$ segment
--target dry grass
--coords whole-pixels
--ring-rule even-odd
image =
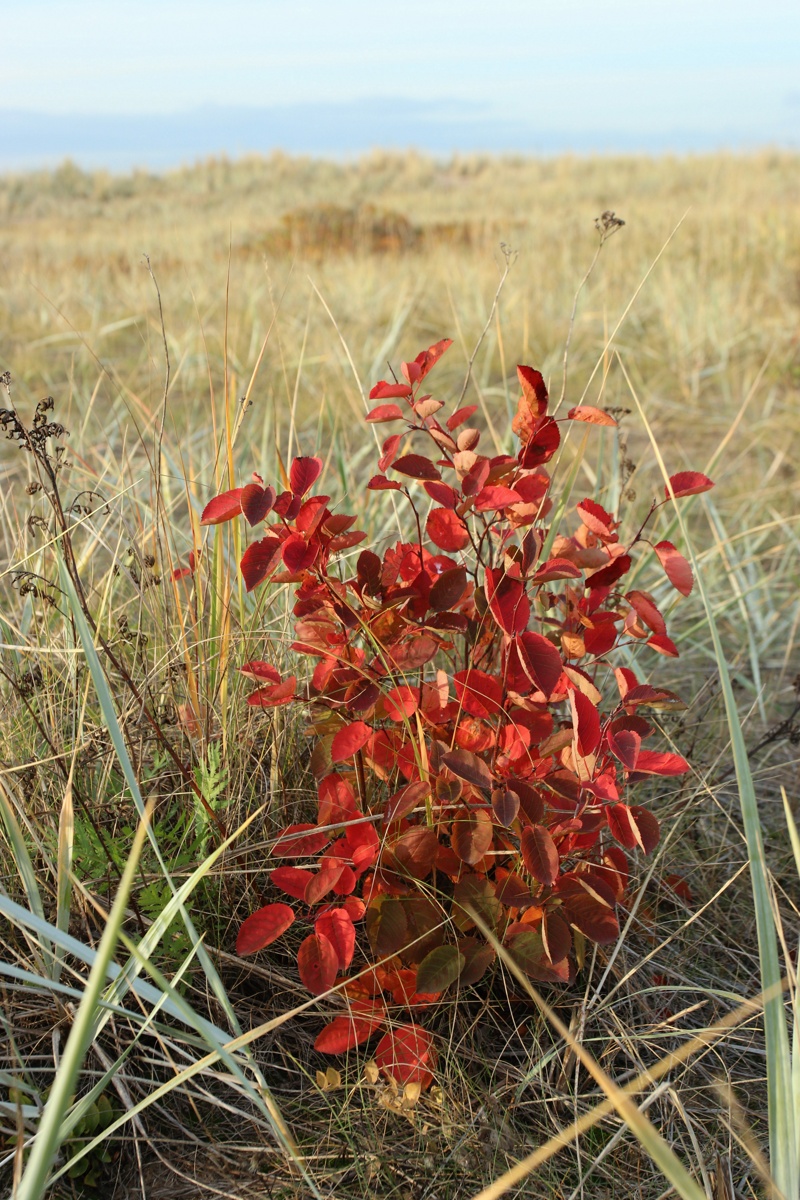
[[[168,568],[192,546],[189,496],[201,504],[226,477],[225,418],[238,430],[232,457],[237,478],[254,469],[277,478],[278,458],[322,446],[331,494],[357,497],[371,461],[360,388],[447,333],[457,344],[437,370],[436,391],[458,390],[495,296],[506,244],[519,253],[474,364],[471,386],[505,444],[516,362],[539,365],[557,393],[574,292],[596,248],[595,216],[614,208],[628,223],[607,245],[581,297],[570,352],[568,397],[630,409],[635,386],[670,468],[704,467],[722,446],[710,502],[693,509],[692,528],[732,669],[756,773],[771,865],[779,890],[792,882],[780,815],[780,782],[797,789],[797,756],[790,740],[800,614],[795,462],[800,452],[800,157],[774,154],[688,159],[431,160],[376,154],[348,166],[282,158],[211,163],[164,177],[107,178],[64,169],[50,176],[0,180],[0,369],[13,371],[15,405],[26,414],[46,392],[57,397],[57,416],[70,430],[66,492],[91,491],[76,542],[83,580],[103,633],[192,770],[221,745],[228,829],[267,799],[267,814],[208,876],[190,902],[243,1029],[282,1015],[305,1000],[288,954],[277,949],[246,965],[230,954],[237,923],[264,888],[264,840],[308,801],[309,781],[299,730],[246,712],[229,663],[284,627],[282,601],[260,612],[225,591],[228,567],[208,554],[206,602],[197,610],[167,584]],[[254,1044],[255,1058],[304,1155],[318,1195],[466,1199],[600,1098],[595,1086],[510,977],[503,973],[432,1020],[441,1048],[440,1091],[406,1112],[385,1087],[366,1081],[357,1056],[344,1066],[342,1087],[318,1089],[314,1014],[284,1022]],[[619,1082],[760,990],[746,860],[709,637],[694,597],[671,620],[684,657],[658,674],[693,701],[686,715],[665,717],[665,729],[697,768],[688,786],[656,793],[666,836],[654,863],[642,864],[640,900],[614,959],[598,951],[574,987],[555,997],[561,1016]],[[23,596],[4,574],[2,642],[29,650],[2,650],[0,780],[13,797],[49,917],[55,919],[59,817],[72,764],[76,827],[71,933],[95,945],[125,857],[134,816],[84,672],[75,674],[69,625],[41,594],[62,603],[51,585]],[[110,1141],[115,1163],[102,1169],[120,1195],[306,1196],[258,1110],[218,1069],[167,1093]],[[647,1113],[715,1200],[729,1162],[740,1195],[761,1195],[758,1177],[740,1143],[745,1120],[763,1144],[763,1034],[754,1018],[652,1089]],[[665,1183],[619,1121],[607,1119],[536,1173],[516,1194],[582,1200],[621,1195],[657,1197]],[[190,786],[147,727],[126,679],[112,669],[108,681],[142,789],[160,794],[155,831],[178,883],[203,856]],[[8,1027],[0,1070],[26,1072],[38,1095],[48,1086],[73,1002],[51,993],[5,990]],[[0,559],[53,578],[51,553],[29,517],[47,511],[41,496],[24,493],[29,461],[3,444]],[[646,437],[633,414],[623,420],[624,443],[587,465],[578,487],[605,485],[627,510],[645,508],[658,482]],[[196,1052],[171,1026],[148,1034],[115,1077],[118,1111],[140,1103]],[[162,521],[151,470],[162,417],[164,358],[156,292],[141,253],[148,253],[160,288],[172,371],[163,440]],[[167,894],[155,860],[144,858],[129,929],[134,936],[153,921]],[[80,1081],[85,1091],[129,1044],[136,1024],[121,1016],[108,1025]],[[196,1009],[226,1023],[205,973],[192,965],[182,986]],[[204,709],[203,737],[189,740],[177,719],[195,685]],[[36,955],[19,933],[4,925],[4,959],[30,970]],[[174,925],[155,959],[171,975],[190,946]],[[610,346],[610,335],[665,241],[681,225]],[[21,897],[20,865],[2,848],[3,887]],[[663,882],[678,870],[694,894],[687,908]],[[81,965],[68,957],[64,981],[80,987]],[[376,539],[386,519],[374,504],[367,516]]]

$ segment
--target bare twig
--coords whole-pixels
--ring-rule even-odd
[[[562,405],[566,394],[568,369],[569,350],[574,329],[578,305],[580,296],[596,265],[604,244],[625,222],[616,216],[614,212],[608,210],[595,220],[595,226],[600,236],[593,258],[586,272],[580,282],[575,292],[564,349],[562,369],[562,386],[556,410]]]
[[[518,257],[518,252],[508,247],[505,243],[501,243],[500,247],[505,260],[505,266],[498,285],[486,323],[476,343],[468,362],[467,371],[461,391],[459,395],[457,407],[461,404],[468,388],[474,363],[483,341],[491,325],[495,315],[501,294],[509,274]]]

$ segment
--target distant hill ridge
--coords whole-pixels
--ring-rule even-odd
[[[416,148],[436,155],[462,151],[521,152],[525,153],[682,152],[752,148],[752,144],[733,130],[688,131],[679,129],[640,134],[606,128],[586,129],[579,133],[538,128],[532,119],[503,120],[482,105],[460,102],[429,102],[379,97],[374,99],[332,103],[311,102],[278,107],[206,107],[171,114],[57,114],[10,110],[0,111],[0,171],[23,170],[54,165],[68,158],[85,167],[104,167],[116,171],[134,167],[167,168],[214,154],[236,155],[282,149],[291,153],[344,156],[376,148]]]

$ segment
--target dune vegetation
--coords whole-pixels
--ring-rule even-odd
[[[800,842],[796,832],[800,730],[800,402],[800,156],[774,152],[682,158],[433,158],[377,152],[349,164],[290,158],[215,160],[161,175],[85,173],[68,162],[55,171],[0,178],[0,640],[0,1181],[19,1200],[48,1195],[451,1198],[756,1197],[800,1195],[800,1054],[796,1041]],[[435,1001],[412,1015],[395,982],[380,1031],[420,1022],[428,1058],[398,1077],[368,1038],[335,1055],[314,1048],[322,1027],[375,998],[296,964],[310,923],[300,900],[274,937],[236,940],[254,910],[282,903],[280,838],[292,824],[314,825],[340,717],[277,699],[247,704],[255,682],[267,692],[293,675],[304,699],[317,660],[297,652],[295,589],[315,560],[282,558],[287,582],[254,581],[238,564],[259,523],[285,490],[284,524],[306,462],[334,515],[354,513],[365,540],[340,547],[340,580],[368,578],[360,554],[419,542],[431,499],[416,481],[417,528],[393,491],[366,488],[392,427],[365,423],[374,384],[403,380],[401,363],[450,338],[429,383],[445,414],[465,405],[503,484],[502,457],[548,471],[551,503],[526,525],[511,494],[502,510],[520,542],[503,569],[559,548],[579,567],[540,576],[531,621],[567,664],[558,686],[511,698],[504,668],[502,705],[556,715],[536,743],[555,768],[591,774],[585,717],[597,673],[552,615],[578,603],[569,590],[596,551],[640,530],[657,496],[650,542],[674,545],[690,566],[635,572],[636,601],[616,598],[631,637],[613,662],[654,687],[645,715],[658,748],[688,761],[689,771],[640,778],[636,797],[658,820],[622,834],[631,872],[614,897],[618,935],[588,937],[565,899],[571,963],[558,982],[528,962],[498,924],[486,930],[486,969],[468,984],[457,938],[476,927],[446,911]],[[545,459],[525,455],[518,364],[538,370],[560,419],[579,405],[607,415],[598,427],[567,423]],[[440,772],[442,804],[454,773],[423,727],[428,664],[414,661],[403,714],[428,771]],[[371,821],[399,782],[381,766],[367,795],[359,733],[337,769]],[[351,977],[403,951],[359,926]],[[457,869],[444,854],[423,882],[430,902],[452,892]],[[555,880],[523,851],[522,871],[545,912]],[[249,484],[262,477],[249,501],[208,521],[208,502]],[[474,878],[490,843],[506,869],[511,852],[498,840],[456,854]],[[493,793],[495,836],[519,836],[516,812]],[[548,803],[526,827],[568,838]],[[635,740],[645,723],[629,701],[620,729]],[[438,546],[470,569],[467,538]],[[692,470],[715,485],[679,488],[666,482]],[[513,924],[525,913],[492,874]],[[316,848],[291,866],[316,870]],[[486,616],[483,599],[456,628]]]

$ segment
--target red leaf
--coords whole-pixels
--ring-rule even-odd
[[[252,527],[264,520],[275,504],[276,494],[274,487],[264,488],[255,483],[250,483],[242,490],[241,499],[241,510]]]
[[[299,534],[293,533],[282,543],[281,554],[285,565],[292,574],[298,574],[310,568],[316,560],[319,549],[317,544],[309,543]]]
[[[560,443],[560,432],[559,427],[555,420],[549,417],[543,417],[537,422],[532,436],[521,448],[519,458],[521,466],[525,469],[530,469],[546,462],[554,455]]]
[[[518,872],[513,872],[504,876],[497,888],[496,897],[503,905],[524,910],[533,904],[531,888],[528,882]]]
[[[422,1089],[427,1089],[433,1079],[431,1068],[435,1067],[436,1057],[431,1035],[424,1029],[414,1024],[399,1024],[385,1034],[378,1044],[375,1055],[375,1060],[380,1070],[401,1086],[407,1083],[419,1083]]]
[[[314,1048],[317,1052],[335,1055],[343,1053],[367,1041],[384,1023],[384,1016],[367,1017],[353,1013],[335,1017],[318,1035],[314,1043]]]
[[[675,658],[679,657],[679,652],[674,642],[665,634],[653,634],[648,640],[646,644],[659,653],[666,656]]]
[[[242,923],[237,937],[236,950],[242,956],[252,954],[266,947],[282,935],[294,921],[295,915],[291,907],[282,903],[275,903],[263,907],[249,917]]]
[[[441,481],[426,481],[423,485],[425,490],[431,498],[439,504],[448,509],[455,509],[459,501],[459,495],[451,485]]]
[[[690,769],[690,765],[682,756],[672,753],[641,750],[639,754],[636,765],[635,771],[663,776],[675,776],[687,773]]]
[[[357,519],[355,515],[339,514],[328,514],[324,519],[322,527],[322,531],[324,535],[332,537],[343,534],[354,524]]]
[[[402,487],[397,481],[389,480],[383,475],[378,474],[372,477],[366,485],[367,490],[396,490],[401,491]]]
[[[635,771],[637,762],[641,749],[641,736],[633,730],[621,729],[615,732],[610,732],[608,736],[609,747],[626,769]]]
[[[615,911],[615,896],[609,885],[595,874],[578,875],[572,873],[560,877],[556,890],[562,901],[566,918],[591,940],[601,944],[606,944],[616,940],[619,935],[619,925]]]
[[[340,729],[334,737],[331,747],[331,761],[337,763],[351,758],[366,745],[372,735],[372,729],[362,721],[356,721]]]
[[[420,698],[419,688],[410,685],[402,684],[391,689],[383,698],[383,704],[387,714],[390,719],[398,722],[408,718],[416,712],[419,706]]]
[[[420,880],[425,878],[430,874],[436,860],[439,845],[436,832],[424,825],[418,825],[408,829],[384,851],[382,862],[388,870]]]
[[[441,480],[441,475],[435,465],[426,457],[416,454],[407,454],[394,461],[392,469],[417,480]]]
[[[588,697],[578,690],[571,689],[569,695],[573,716],[573,724],[576,731],[578,748],[579,753],[584,757],[593,753],[599,747],[601,736],[601,729],[599,713],[596,707]]]
[[[562,673],[562,660],[559,651],[544,636],[528,630],[517,638],[515,644],[524,671],[539,690],[548,698],[555,690]]]
[[[418,368],[416,375],[417,382],[423,380],[426,376],[452,344],[452,339],[446,338],[439,341],[417,355],[415,363]],[[404,364],[405,367],[411,364]]]
[[[336,886],[346,865],[339,860],[322,858],[320,870],[309,880],[303,899],[311,909]]]
[[[291,464],[289,474],[291,490],[295,496],[303,496],[308,492],[322,472],[323,468],[323,460],[315,456],[301,456],[295,458]]]
[[[380,848],[380,841],[370,820],[350,821],[346,826],[345,838],[353,862],[356,869],[361,872],[377,858]]]
[[[629,555],[623,554],[614,559],[606,566],[593,573],[586,578],[586,587],[590,589],[610,586],[626,574],[632,565],[632,561]]]
[[[499,788],[492,792],[492,806],[495,817],[500,824],[509,827],[517,817],[520,807],[520,797],[514,790]]]
[[[407,384],[389,383],[382,381],[373,387],[369,394],[369,399],[385,399],[405,397],[410,396],[412,391],[411,387]]]
[[[478,405],[470,405],[458,409],[447,419],[446,423],[448,430],[453,431],[471,417],[478,409]]]
[[[422,666],[433,658],[439,650],[439,642],[432,637],[415,633],[412,638],[398,645],[394,645],[387,649],[384,656],[387,660],[391,669],[406,672],[414,670]],[[376,669],[382,669],[382,664],[376,664]]]
[[[319,995],[329,990],[335,982],[338,970],[338,955],[330,941],[325,937],[318,934],[311,934],[301,944],[298,951],[298,967],[301,980],[305,987],[314,995]]]
[[[667,541],[662,541],[655,545],[654,549],[669,580],[672,584],[682,595],[687,596],[691,593],[694,581],[691,567],[685,557],[679,553],[673,544]]]
[[[337,954],[340,972],[347,971],[353,960],[356,936],[352,918],[345,908],[335,908],[318,916],[315,922],[315,931],[326,938],[330,942]]]
[[[640,835],[638,828],[627,805],[620,803],[605,806],[605,813],[609,829],[614,839],[627,849],[632,849],[641,844]]]
[[[526,629],[530,614],[530,603],[521,582],[496,570],[487,568],[485,574],[485,592],[491,614],[504,633],[512,635],[521,633]]]
[[[322,495],[316,495],[305,501],[298,512],[295,522],[296,531],[305,535],[307,540],[312,535],[326,517],[326,506],[331,497]]]
[[[200,525],[210,525],[222,523],[232,519],[242,511],[241,504],[243,488],[236,488],[219,495],[211,500],[205,507],[202,514]]]
[[[259,707],[277,707],[292,702],[296,697],[296,676],[292,675],[277,685],[271,685],[261,688],[247,696],[247,705]]]
[[[273,857],[294,858],[301,858],[316,855],[330,840],[331,836],[329,832],[319,831],[315,825],[308,823],[298,823],[290,826],[283,830],[278,840],[273,847],[271,853]]]
[[[512,423],[512,432],[518,436],[523,445],[528,444],[547,411],[548,403],[548,392],[541,372],[527,366],[517,366],[517,374],[523,394],[518,401],[517,413]]]
[[[487,485],[475,496],[474,509],[479,512],[497,510],[522,502],[522,497],[514,490],[503,485]]]
[[[603,507],[590,498],[586,498],[578,504],[577,511],[584,525],[594,533],[600,536],[609,537],[613,532],[614,520]]]
[[[611,415],[604,411],[593,406],[580,405],[570,409],[567,415],[568,419],[604,426],[616,426],[617,422]]]
[[[256,681],[265,680],[276,684],[281,682],[281,676],[279,671],[273,666],[262,660],[253,660],[238,669],[245,677]]]
[[[333,888],[334,893],[338,896],[347,897],[354,891],[357,883],[357,877],[353,868],[348,865],[344,865],[342,872]]]
[[[283,866],[271,870],[269,877],[271,883],[296,899],[304,900],[307,886],[314,877],[312,872],[306,869],[288,866]]]
[[[716,485],[704,474],[692,471],[686,471],[671,475],[669,481],[675,498],[693,495],[708,491]],[[666,486],[665,491],[666,498],[670,500],[670,487]]]
[[[444,508],[433,508],[426,519],[426,530],[432,542],[441,549],[447,552],[455,552],[463,549],[468,545],[470,540],[468,530],[465,524],[454,511]]]
[[[547,829],[540,825],[530,825],[522,830],[520,841],[522,858],[527,870],[541,884],[551,886],[558,877],[559,867],[559,859],[558,852],[552,837]]]
[[[302,497],[298,495],[294,495],[291,491],[284,491],[278,495],[274,507],[274,512],[288,521],[294,520],[302,505]]]
[[[244,553],[240,563],[240,569],[245,582],[246,590],[250,592],[278,567],[282,543],[280,538],[269,536],[248,546]]]
[[[362,900],[352,895],[348,895],[343,902],[343,907],[354,922],[363,919],[366,909]]]
[[[449,770],[458,777],[480,788],[492,788],[492,776],[486,764],[472,752],[461,749],[455,749],[442,755],[441,762]]]
[[[387,823],[401,818],[407,815],[422,804],[431,792],[431,786],[429,782],[423,781],[408,783],[387,800],[384,809],[384,817]]]
[[[332,537],[328,547],[333,554],[355,546],[364,540],[366,536],[365,532],[355,530]]]
[[[546,912],[543,917],[541,930],[547,955],[551,962],[555,964],[566,958],[572,946],[572,937],[568,925],[557,912]]]
[[[429,599],[429,608],[435,612],[447,611],[453,608],[460,602],[467,588],[467,573],[464,567],[459,566],[447,570],[442,573],[431,588]]]
[[[470,668],[456,673],[453,677],[457,700],[464,711],[473,716],[484,718],[494,715],[502,710],[503,702],[503,689],[501,681],[496,677],[475,668]]]
[[[517,372],[518,378],[523,394],[530,404],[538,410],[539,415],[543,415],[547,410],[549,395],[542,375],[538,370],[525,365],[517,365]]]
[[[366,422],[377,424],[389,422],[400,419],[404,419],[408,416],[397,404],[386,404],[378,406],[369,412],[366,417]]]
[[[660,837],[660,829],[658,819],[648,810],[638,805],[634,805],[629,808],[637,827],[641,838],[641,845],[645,854],[651,853],[658,844]]]
[[[532,579],[537,583],[544,583],[566,578],[581,578],[581,570],[568,559],[557,557],[549,560],[538,568]]]
[[[493,822],[487,811],[480,809],[461,809],[459,815],[453,820],[451,828],[451,847],[461,861],[471,865],[478,863],[483,858],[493,841]]]
[[[381,472],[385,472],[387,468],[393,462],[399,447],[403,439],[403,435],[399,434],[394,434],[385,439],[382,448],[382,453],[378,461],[378,465]]]
[[[666,624],[662,615],[650,596],[642,591],[635,590],[625,594],[626,598],[633,607],[643,623],[654,633],[661,635],[666,634]]]

